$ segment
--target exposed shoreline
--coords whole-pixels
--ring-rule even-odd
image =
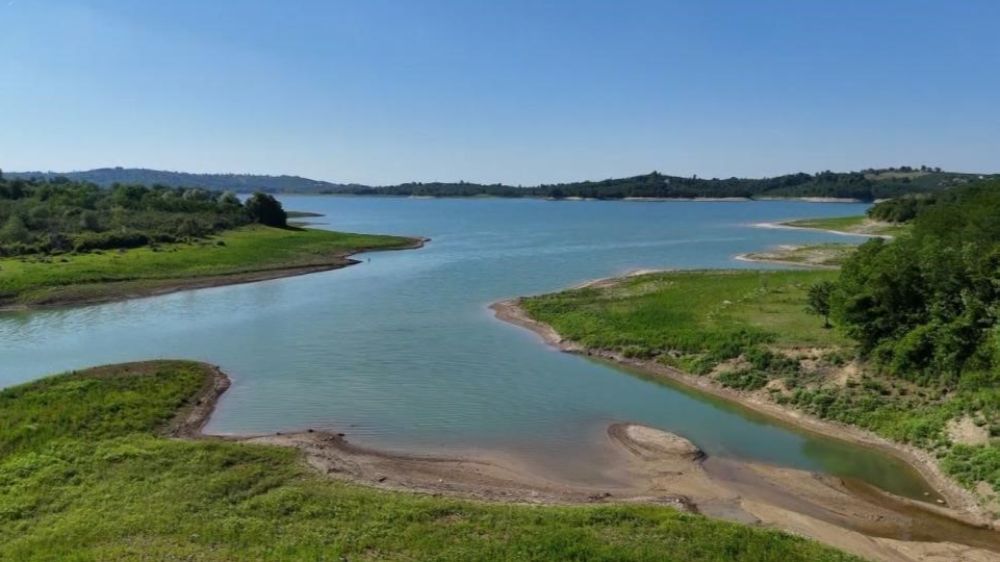
[[[992,521],[972,493],[944,474],[931,454],[915,447],[894,442],[864,429],[819,418],[763,400],[744,392],[724,387],[705,377],[698,377],[653,361],[630,358],[610,351],[588,349],[578,343],[565,339],[551,326],[530,318],[519,305],[520,299],[509,299],[489,305],[498,319],[531,330],[540,336],[546,343],[563,351],[600,358],[656,376],[665,378],[688,387],[731,402],[814,433],[877,449],[901,459],[917,471],[944,499],[950,507],[983,523]],[[599,283],[614,282],[609,279],[595,281]]]
[[[738,254],[732,257],[736,261],[771,264],[810,269],[817,269],[836,270],[840,269],[840,262],[856,250],[856,247],[848,244],[817,244],[789,245],[785,244],[772,247],[765,250]]]
[[[754,257],[752,252],[734,255],[733,259],[737,261],[778,265],[789,266],[806,269],[816,269],[837,270],[840,266],[798,262],[776,258],[762,258]]]
[[[570,483],[538,473],[501,454],[460,457],[419,456],[365,448],[350,443],[342,433],[311,431],[252,436],[211,436],[202,432],[218,401],[231,383],[219,367],[207,366],[209,376],[197,397],[176,415],[164,432],[167,437],[198,440],[216,440],[297,448],[314,470],[331,478],[387,490],[423,493],[482,501],[550,505],[610,503],[639,503],[663,505],[737,523],[777,528],[814,539],[866,558],[889,561],[948,560],[986,561],[994,559],[1000,551],[1000,535],[988,530],[983,522],[954,512],[872,490],[856,491],[848,481],[798,470],[707,457],[694,445],[683,438],[662,430],[631,423],[615,423],[607,428],[606,438],[615,455],[620,484],[601,486]]]
[[[51,299],[29,304],[0,304],[0,312],[26,311],[43,309],[100,304],[165,295],[183,291],[258,282],[334,270],[362,263],[350,257],[359,253],[416,249],[423,247],[431,239],[420,237],[410,237],[407,243],[392,247],[372,248],[358,248],[347,251],[332,253],[326,260],[306,265],[282,266],[229,274],[213,275],[194,277],[132,280],[101,283],[102,291],[97,294],[82,295],[57,295]]]
[[[785,221],[781,222],[761,222],[749,224],[750,226],[758,228],[777,229],[802,230],[821,232],[844,236],[871,238],[880,238],[888,240],[893,239],[893,236],[886,234],[870,233],[854,232],[842,230],[828,229],[793,225],[787,223],[791,221]]]

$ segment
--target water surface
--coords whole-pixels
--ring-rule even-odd
[[[318,228],[428,236],[434,240],[422,250],[368,254],[361,265],[341,270],[253,284],[197,290],[158,297],[86,307],[0,315],[0,385],[8,385],[64,370],[115,362],[155,358],[191,358],[219,364],[234,380],[206,430],[219,433],[251,433],[308,428],[344,430],[352,440],[374,446],[423,452],[476,449],[499,450],[582,480],[600,477],[599,438],[610,421],[638,421],[684,435],[712,455],[750,459],[862,479],[895,492],[918,496],[925,488],[913,471],[898,461],[867,449],[798,431],[732,405],[549,348],[532,333],[494,320],[486,305],[502,298],[552,291],[590,279],[643,268],[759,267],[732,259],[734,255],[779,244],[853,240],[820,232],[751,228],[753,222],[863,213],[865,205],[792,202],[551,202],[535,200],[290,197],[282,197],[287,209],[321,212]]]

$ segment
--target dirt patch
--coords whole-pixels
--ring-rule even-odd
[[[740,261],[746,261],[778,264],[823,269],[838,269],[841,262],[856,249],[852,246],[846,245],[834,245],[824,244],[807,246],[783,245],[777,246],[767,251],[741,254],[734,258]]]
[[[947,424],[946,431],[949,437],[954,443],[968,445],[985,445],[990,443],[990,433],[988,428],[977,425],[971,416],[966,415],[962,417],[950,420]]]

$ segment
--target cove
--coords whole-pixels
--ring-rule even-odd
[[[362,264],[342,270],[245,285],[213,288],[96,306],[0,314],[0,387],[91,365],[155,358],[190,358],[218,364],[235,379],[206,430],[212,433],[259,433],[310,428],[344,431],[350,439],[366,445],[415,452],[498,451],[579,480],[601,479],[601,437],[608,423],[633,420],[683,435],[713,456],[754,460],[859,479],[904,496],[921,497],[927,486],[906,464],[876,451],[799,430],[717,400],[549,348],[529,332],[494,320],[486,305],[502,298],[553,291],[587,280],[644,268],[762,267],[732,259],[734,255],[780,244],[851,240],[822,232],[751,228],[751,223],[863,213],[866,205],[793,202],[553,202],[536,200],[367,198],[282,196],[286,209],[323,213],[314,226],[339,230],[426,236],[433,241],[422,250],[361,255]]]

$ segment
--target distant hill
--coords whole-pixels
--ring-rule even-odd
[[[656,172],[632,177],[524,187],[495,184],[486,185],[465,182],[445,183],[409,183],[392,186],[356,188],[347,191],[358,194],[417,196],[445,196],[454,197],[477,196],[615,199],[638,198],[750,198],[755,199],[778,198],[832,198],[868,201],[890,198],[912,193],[928,193],[997,176],[947,172],[925,166],[917,168],[905,166],[897,168],[873,169],[855,172],[796,173],[769,178],[730,178],[726,179],[670,176]]]
[[[522,187],[502,184],[483,184],[464,182],[408,183],[378,187],[355,184],[340,184],[287,175],[277,176],[237,174],[196,174],[132,168],[106,168],[68,173],[38,172],[6,173],[6,177],[47,179],[60,176],[107,186],[115,183],[196,187],[218,190],[335,194],[447,197],[470,197],[474,196],[615,199],[638,198],[834,198],[870,201],[914,193],[928,193],[1000,176],[947,172],[939,168],[902,166],[895,168],[872,169],[853,172],[794,173],[770,178],[709,178],[670,176],[655,172],[631,177]]]
[[[365,187],[351,184],[339,184],[296,176],[282,175],[278,176],[242,174],[201,174],[156,170],[140,168],[127,168],[115,167],[62,173],[52,172],[4,172],[5,177],[27,179],[31,178],[50,179],[54,177],[66,177],[73,180],[90,182],[105,187],[115,183],[152,185],[159,184],[174,187],[197,187],[223,191],[227,190],[241,192],[257,191],[310,193],[347,191]]]

